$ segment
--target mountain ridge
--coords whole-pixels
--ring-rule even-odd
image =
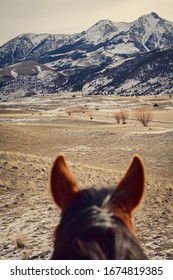
[[[173,22],[161,18],[155,12],[149,14],[141,16],[137,20],[128,23],[124,22],[117,23],[106,19],[99,21],[88,29],[79,33],[73,34],[36,34],[32,33],[20,35],[0,47],[0,66],[2,69],[19,62],[30,61],[45,65],[54,71],[59,75],[62,74],[64,78],[62,84],[57,85],[53,88],[48,86],[49,90],[56,91],[74,91],[78,89],[88,91],[88,93],[94,93],[99,89],[102,94],[115,92],[118,83],[114,81],[113,90],[107,87],[99,86],[101,82],[112,79],[111,71],[119,73],[119,69],[123,69],[125,77],[127,71],[121,66],[125,63],[129,65],[136,64],[135,59],[143,53],[145,54],[145,60],[147,56],[151,57],[149,53],[153,51],[158,53],[162,59],[157,59],[158,63],[158,69],[163,64],[161,60],[165,60],[161,54],[161,52],[166,55],[165,49],[170,50],[169,54],[170,72],[166,70],[169,81],[172,76],[172,63],[173,33]],[[8,91],[10,81],[2,83],[2,75],[0,75],[0,91]],[[77,77],[83,77],[83,80],[76,81]],[[92,81],[92,87],[88,86]],[[151,72],[153,71],[151,66],[147,69],[151,68]],[[147,65],[143,62],[144,67]],[[94,79],[91,81],[91,76]],[[82,86],[75,86],[79,84]]]

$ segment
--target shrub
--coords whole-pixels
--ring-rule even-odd
[[[114,114],[113,112],[113,116],[116,120],[119,125],[121,118],[121,116],[120,112],[115,112]]]
[[[147,126],[149,122],[151,122],[153,119],[153,114],[150,108],[148,108],[142,107],[138,109],[135,114],[138,121],[144,125],[145,126]]]
[[[71,116],[72,112],[72,110],[69,106],[67,109],[66,107],[66,113],[69,115],[67,116]]]
[[[121,110],[120,112],[120,116],[123,124],[126,124],[126,119],[127,119],[129,115],[128,111],[124,109],[125,110]]]
[[[118,124],[120,123],[120,120],[122,120],[122,123],[125,124],[126,124],[126,119],[127,119],[129,114],[127,110],[120,110],[122,111],[118,111],[114,113],[113,112],[113,117],[116,119]]]
[[[16,247],[19,249],[24,249],[26,246],[26,236],[23,234],[18,234],[16,238]]]

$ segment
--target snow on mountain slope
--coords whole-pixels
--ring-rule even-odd
[[[26,33],[28,34],[23,34],[11,40],[5,44],[0,48],[0,66],[4,66],[28,59],[37,58],[38,58],[38,56],[42,55],[49,50],[53,50],[61,46],[69,35],[58,35],[42,34]]]
[[[126,57],[130,57],[139,53],[152,50],[158,48],[173,47],[173,23],[162,19],[156,13],[150,13],[152,14],[142,16],[136,21],[129,23],[114,23],[108,20],[104,20],[100,21],[94,25],[88,30],[77,35],[78,40],[77,40],[75,45],[70,45],[70,48],[66,46],[62,46],[60,50],[56,49],[56,55],[54,53],[48,53],[46,61],[41,61],[58,70],[64,71],[65,75],[69,70],[69,68],[89,66],[96,65],[100,65],[104,63],[114,64],[121,60],[122,56]]]
[[[120,87],[122,92],[121,82],[125,81],[124,76],[129,75],[128,71],[136,71],[139,69],[128,66],[137,65],[139,68],[138,59],[142,65],[145,65],[147,71],[155,71],[159,73],[157,67],[146,63],[145,59],[152,56],[152,51],[156,51],[161,57],[158,61],[158,68],[165,59],[162,53],[166,56],[165,49],[172,50],[173,46],[173,23],[161,18],[155,12],[142,16],[138,19],[130,23],[123,22],[119,23],[108,20],[101,20],[87,30],[80,33],[70,35],[56,34],[58,35],[44,34],[23,34],[4,44],[0,49],[0,67],[6,67],[20,62],[33,61],[41,64],[34,67],[34,73],[29,65],[29,75],[32,76],[31,80],[33,80],[33,73],[37,76],[37,81],[44,85],[44,78],[48,85],[44,86],[44,90],[53,90],[53,84],[50,77],[53,73],[54,80],[55,71],[50,74],[49,70],[42,71],[43,64],[53,71],[54,70],[63,74],[63,83],[54,83],[54,91],[67,90],[86,90],[91,93],[96,91],[113,93],[116,87]],[[10,81],[18,82],[22,75],[15,68],[1,77],[1,84],[3,84],[3,91],[10,88]],[[127,77],[129,87],[132,81],[139,81],[143,79],[142,75],[147,73],[143,70],[138,77]],[[169,67],[165,68],[165,73],[169,76],[172,70],[171,51],[169,54],[170,60],[167,61]],[[141,60],[141,54],[146,54],[145,58]],[[134,82],[133,87],[139,84]],[[169,81],[168,86],[171,80],[168,76]],[[24,86],[21,81],[20,86]],[[151,77],[147,74],[148,79]],[[164,52],[159,53],[160,50]]]
[[[42,63],[49,63],[61,60],[66,56],[73,60],[77,59],[86,58],[85,54],[99,49],[102,54],[110,57],[110,48],[112,51],[112,58],[117,50],[117,53],[126,53],[128,48],[128,53],[133,53],[151,50],[157,48],[169,47],[173,45],[173,23],[161,18],[156,13],[151,13],[151,14],[143,16],[131,23],[116,23],[109,20],[101,20],[87,30],[80,33],[69,35],[32,34],[32,33],[21,35],[3,45],[0,49],[0,66],[8,65],[25,59],[36,60]],[[76,54],[77,56],[70,58],[70,53]],[[105,54],[103,51],[104,48]]]
[[[133,95],[155,94],[166,93],[173,94],[173,48],[166,50],[157,50],[143,53],[135,57],[129,59],[125,59],[120,65],[116,65],[110,69],[108,67],[103,71],[99,71],[99,73],[91,78],[88,76],[88,82],[84,84],[84,88],[88,93],[92,93],[101,92],[104,94],[109,94],[107,93],[124,95],[128,94]],[[106,84],[101,82],[103,77],[105,82],[107,80]]]
[[[86,40],[95,44],[97,44],[105,41],[112,38],[114,36],[119,33],[129,30],[131,24],[125,23],[115,23],[109,20],[101,20],[94,25],[85,32],[84,35],[85,40]]]
[[[137,42],[144,46],[147,51],[150,50],[157,48],[169,47],[173,45],[173,23],[169,21],[165,20],[161,18],[155,13],[150,13],[152,14],[142,16],[137,20],[134,23],[131,28],[129,32],[130,38],[134,39],[135,38]]]
[[[54,70],[46,66],[36,62],[32,61],[23,61],[25,62],[20,62],[13,65],[8,66],[2,69],[0,69],[0,84],[1,92],[6,93],[10,92],[14,92],[22,89],[23,91],[27,92],[33,90],[31,91],[44,92],[51,92],[58,88],[66,81],[66,77],[60,73],[55,72]]]
[[[28,34],[23,34],[18,37],[19,38],[23,38],[24,36],[28,37],[28,38],[32,43],[33,47],[34,47],[39,44],[49,36],[49,34],[40,34],[30,33],[26,33]]]

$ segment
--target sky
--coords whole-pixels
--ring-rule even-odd
[[[0,46],[17,36],[24,33],[31,33],[70,34],[78,33],[88,29],[98,21],[104,19],[108,19],[114,22],[130,22],[135,20],[141,16],[155,11],[159,16],[164,18],[173,22],[173,0],[105,0],[0,0]]]

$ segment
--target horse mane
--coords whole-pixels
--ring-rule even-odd
[[[91,188],[82,190],[80,192],[66,208],[62,213],[60,224],[57,227],[55,233],[55,243],[54,245],[55,249],[52,256],[52,259],[95,259],[117,259],[119,260],[124,259],[128,260],[133,259],[146,259],[146,257],[136,238],[132,232],[128,230],[127,226],[121,216],[121,211],[117,212],[112,211],[112,196],[115,191],[114,188]],[[118,201],[113,204],[117,204],[117,208],[123,207],[123,211],[126,211],[126,215],[129,216],[128,212]],[[116,196],[114,195],[114,201]]]

